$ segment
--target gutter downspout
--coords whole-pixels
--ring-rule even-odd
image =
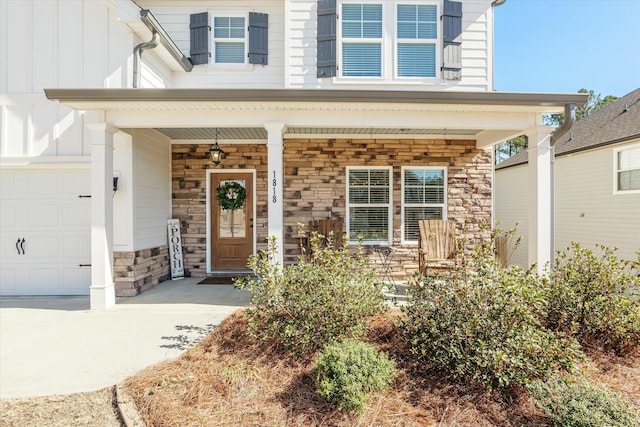
[[[495,91],[495,14],[494,9],[505,4],[507,0],[494,0],[491,2],[492,12],[492,16],[494,31],[493,29],[492,42],[492,61],[491,68],[492,66],[491,86],[493,91]]]
[[[135,46],[133,52],[134,57],[133,60],[133,88],[138,88],[140,83],[140,67],[141,55],[143,51],[148,49],[152,49],[158,46],[159,42],[159,37],[158,33],[154,32],[152,38],[147,42],[143,42]]]
[[[551,236],[550,240],[551,244],[550,251],[550,259],[551,267],[554,267],[555,253],[555,145],[557,141],[569,131],[575,122],[576,118],[576,109],[575,104],[571,103],[565,104],[564,113],[564,120],[562,125],[551,134],[550,143],[551,170],[550,175],[551,182],[550,195],[551,216],[550,221],[550,230]]]

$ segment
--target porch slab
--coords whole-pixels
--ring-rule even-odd
[[[196,285],[202,278],[189,278],[164,282],[137,297],[118,297],[115,306],[107,310],[90,310],[89,297],[0,297],[0,399],[64,394],[97,390],[120,382],[143,368],[177,356],[220,324],[223,319],[238,309],[249,304],[250,296],[248,292],[235,290],[232,285]]]

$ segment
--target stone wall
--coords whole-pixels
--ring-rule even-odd
[[[160,247],[132,252],[114,252],[114,275],[116,296],[135,296],[170,278],[170,269],[168,247],[165,245]]]
[[[488,235],[479,228],[483,224],[491,224],[492,203],[491,198],[492,168],[490,151],[478,150],[474,140],[360,139],[287,139],[285,143],[284,163],[285,167],[285,251],[288,261],[293,261],[298,253],[297,223],[307,224],[310,219],[346,219],[346,166],[393,166],[393,246],[395,250],[392,259],[393,276],[401,280],[411,278],[418,267],[417,244],[401,244],[401,166],[447,166],[448,190],[447,199],[448,219],[457,221],[468,250]],[[365,248],[375,262],[380,262],[370,245]]]
[[[447,166],[448,189],[447,200],[448,218],[457,221],[469,248],[488,236],[479,228],[483,224],[491,224],[491,198],[492,168],[490,151],[476,149],[474,140],[362,139],[324,139],[288,139],[284,140],[285,263],[294,263],[299,254],[298,223],[306,224],[313,219],[346,219],[346,166],[393,166],[393,245],[396,250],[393,257],[394,275],[401,279],[411,277],[418,266],[417,244],[401,244],[401,166]],[[173,216],[181,220],[186,275],[205,276],[206,270],[206,169],[214,167],[208,156],[209,145],[173,145]],[[217,169],[245,168],[257,170],[257,199],[256,226],[258,249],[264,249],[267,235],[267,150],[265,144],[223,145],[227,156]],[[376,262],[377,258],[371,246],[367,250]]]

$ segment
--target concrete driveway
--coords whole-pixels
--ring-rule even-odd
[[[230,285],[196,285],[200,279],[189,278],[164,282],[137,297],[118,298],[115,308],[99,311],[89,311],[89,297],[0,297],[0,398],[29,397],[91,391],[116,384],[143,368],[167,359],[175,358],[191,345],[205,336],[230,314],[249,303],[249,292],[236,290]]]

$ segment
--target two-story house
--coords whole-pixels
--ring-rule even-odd
[[[0,1],[0,168],[0,292],[4,295],[45,294],[90,294],[92,308],[109,307],[117,295],[134,295],[169,277],[167,219],[180,219],[185,272],[193,277],[245,269],[247,257],[265,247],[268,236],[276,237],[280,264],[293,263],[298,255],[297,225],[313,219],[341,219],[350,242],[361,240],[367,249],[380,245],[395,247],[393,266],[397,273],[410,276],[417,267],[417,219],[446,218],[458,221],[470,245],[484,237],[479,226],[493,222],[492,145],[525,132],[533,143],[529,165],[531,245],[543,262],[549,254],[549,142],[552,129],[542,124],[542,114],[562,112],[569,105],[585,103],[586,95],[493,92],[493,45],[494,9],[504,0],[195,0],[185,1],[151,0]],[[239,183],[246,197],[240,210],[221,209],[216,191],[229,181]]]

